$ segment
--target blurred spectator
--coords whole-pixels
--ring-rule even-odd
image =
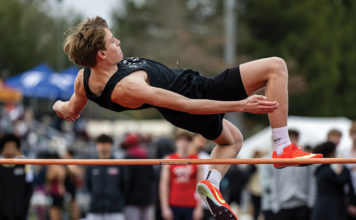
[[[313,206],[315,195],[315,187],[314,170],[312,166],[306,167],[289,167],[276,171],[273,179],[274,183],[272,183],[273,203],[273,209],[276,214],[276,219],[279,220],[306,220],[310,219],[311,209]],[[295,130],[289,130],[289,136],[292,143],[298,144],[299,138],[299,132]]]
[[[0,168],[0,220],[26,220],[28,212],[31,195],[33,190],[32,186],[33,178],[33,174],[31,170],[29,165],[1,165]],[[19,158],[23,157],[23,156],[20,150],[20,141],[18,137],[13,134],[7,133],[0,138],[0,151],[1,157],[8,158]]]
[[[332,129],[328,132],[327,137],[327,141],[333,142],[336,146],[336,148],[339,144],[342,136],[342,132],[340,130],[336,129]]]
[[[238,206],[242,205],[241,204],[241,199],[243,190],[245,187],[248,181],[248,172],[242,169],[237,165],[231,165],[225,176],[221,182],[226,184],[220,184],[220,188],[225,198],[225,195],[229,204],[234,203]]]
[[[43,165],[37,165],[35,167],[34,188],[34,192],[31,201],[31,205],[34,207],[37,219],[38,220],[46,220],[47,213],[46,212],[48,203],[47,198],[46,180],[46,176],[47,166]],[[37,158],[42,159],[48,159],[48,153],[46,152],[40,152]]]
[[[352,207],[346,207],[346,197],[350,202],[354,203],[354,191],[351,185],[351,179],[349,170],[345,168],[344,164],[322,164],[317,168],[315,173],[317,182],[317,195],[315,204],[312,215],[312,220],[343,220],[347,219],[346,214],[347,208],[352,212]],[[325,158],[330,158],[336,156],[336,145],[332,142],[326,142],[319,145],[315,148],[314,152],[323,154]],[[345,195],[345,186],[348,187],[348,196]]]
[[[191,145],[191,151],[193,154],[197,154],[199,159],[208,159],[211,157],[210,156],[204,149],[206,146],[208,141],[202,135],[194,133],[193,138]],[[204,213],[203,220],[212,220],[214,219],[207,205],[203,202],[202,201],[203,210],[204,208]],[[208,171],[209,165],[205,164],[206,165],[202,165],[198,166],[201,168],[202,175],[200,176],[204,177],[207,175]],[[201,179],[202,180],[197,180],[199,181],[203,180]]]
[[[262,211],[264,218],[264,220],[275,220],[276,218],[274,213],[272,204],[274,199],[273,196],[272,189],[274,182],[275,174],[277,171],[273,166],[273,164],[261,164],[260,169],[260,183],[262,191],[261,206]],[[267,157],[271,158],[271,154],[267,154],[270,155]]]
[[[154,171],[152,165],[131,165],[133,166],[128,166],[127,185],[125,189],[125,204],[124,211],[125,219],[136,220],[155,220],[154,216],[153,195],[153,187],[152,182],[154,182]],[[126,151],[125,159],[147,159],[148,155],[146,149],[140,146],[140,140],[138,135],[134,134],[128,134],[124,139],[121,145]]]
[[[155,148],[154,158],[162,159],[163,158],[168,155],[173,153],[175,150],[174,141],[170,138],[165,137],[161,137],[156,141],[152,144]],[[156,165],[155,167],[154,165],[154,170],[155,180],[153,186],[154,184],[154,194],[153,199],[155,202],[155,216],[156,220],[161,220],[163,219],[161,215],[161,206],[159,196],[159,183],[161,170],[162,166],[158,165]]]
[[[64,183],[66,191],[69,194],[70,198],[70,203],[69,205],[70,209],[71,219],[76,220],[80,218],[80,212],[78,204],[76,200],[77,189],[78,181],[79,183],[83,176],[82,172],[83,174],[82,168],[77,165],[68,165],[65,167],[66,173],[65,179]],[[66,159],[74,159],[74,151],[70,149],[67,149],[64,155],[65,160]]]
[[[174,152],[175,152],[176,148],[173,140],[171,139],[173,138],[161,137],[163,138],[159,138],[154,144],[156,147],[155,158],[161,159]],[[160,165],[159,167],[161,167]]]
[[[249,180],[247,186],[247,188],[251,196],[252,203],[253,207],[253,219],[256,220],[259,218],[261,210],[261,200],[262,190],[259,178],[260,177],[259,172],[259,166],[252,164],[251,163],[248,167],[249,173]],[[253,158],[260,158],[262,154],[258,151],[256,151],[253,156]]]
[[[64,184],[65,178],[66,173],[65,168],[63,165],[48,165],[46,175],[48,191],[51,198],[51,203],[49,211],[49,214],[50,220],[59,220],[63,219],[64,199],[65,194],[66,192]],[[58,154],[56,153],[51,153],[49,156],[50,159],[58,159],[60,158]]]
[[[89,139],[89,137],[86,130],[87,123],[87,119],[84,117],[80,117],[74,124],[74,131],[77,137],[83,140],[88,141]]]
[[[303,148],[304,151],[310,153],[314,152],[313,151],[312,147],[309,145],[305,145]]]
[[[349,158],[354,157],[352,158],[356,158],[356,122],[353,122],[350,128],[349,132],[352,143],[352,144],[351,148],[346,151],[343,156]],[[352,183],[355,194],[356,192],[356,164],[346,164],[345,166],[350,170]],[[349,215],[348,218],[350,220],[356,220],[356,212],[349,212],[348,215]],[[352,204],[350,205],[354,205],[356,204]]]
[[[167,165],[162,167],[160,181],[160,195],[162,215],[163,219],[168,220],[178,219],[187,220],[195,219],[194,220],[202,219],[203,216],[203,212],[201,204],[201,200],[197,197],[195,188],[198,181],[201,177],[201,173],[200,168],[196,165],[184,165],[178,164],[176,165]],[[190,147],[192,140],[192,135],[185,131],[181,131],[176,135],[175,142],[178,151],[166,157],[169,159],[196,159],[199,157],[195,154],[190,154]]]
[[[87,167],[85,178],[86,187],[91,197],[89,212],[87,216],[87,220],[123,220],[124,218],[123,212],[124,200],[124,195],[123,195],[126,179],[127,171],[125,166],[111,165],[92,165]],[[112,147],[113,141],[111,137],[103,134],[97,137],[96,142],[96,148],[99,159],[113,159],[112,152]]]

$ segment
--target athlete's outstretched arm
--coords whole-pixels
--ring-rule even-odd
[[[273,101],[267,101],[265,96],[254,95],[240,101],[219,101],[204,99],[191,99],[174,92],[159,88],[154,87],[149,85],[146,80],[148,80],[143,76],[147,76],[144,71],[138,71],[125,78],[119,83],[117,85],[112,95],[111,99],[118,104],[130,108],[136,108],[144,104],[148,104],[159,107],[162,107],[193,114],[215,114],[231,112],[247,112],[259,114],[273,112],[278,108],[279,104]]]
[[[57,114],[59,117],[65,120],[70,122],[74,122],[76,120],[80,117],[80,112],[82,111],[86,104],[88,100],[85,93],[83,85],[83,70],[80,70],[75,80],[74,87],[74,92],[72,96],[69,101],[64,102],[62,101],[58,101],[53,105],[53,109]]]

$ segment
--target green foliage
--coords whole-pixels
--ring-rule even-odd
[[[271,0],[256,0],[247,2],[243,22],[248,36],[242,44],[244,53],[254,57],[279,56],[284,57],[290,66],[291,84],[295,76],[302,77],[305,86],[299,90],[291,91],[291,114],[318,116],[345,116],[356,119],[356,96],[355,89],[356,83],[355,66],[356,56],[355,43],[356,31],[355,27],[356,17],[356,2],[351,0],[317,1],[305,0],[293,1]]]
[[[1,75],[12,75],[17,74],[44,62],[55,68],[63,68],[70,65],[61,48],[63,43],[63,34],[64,28],[75,22],[76,23],[78,19],[55,18],[50,16],[46,8],[45,2],[40,0],[27,1],[21,0],[0,0],[0,28],[1,32],[0,39],[0,71]],[[75,14],[73,17],[78,18]],[[59,57],[57,58],[57,50]]]
[[[181,68],[193,68],[198,70],[205,74],[215,74],[224,68],[224,63],[222,57],[222,49],[224,44],[222,32],[223,30],[221,11],[221,4],[219,0],[197,1],[176,1],[156,0],[144,1],[144,4],[136,4],[135,1],[125,0],[126,12],[123,16],[114,12],[113,17],[113,31],[120,39],[125,56],[135,56],[146,57],[159,60],[173,68],[177,68],[176,62],[179,61]]]

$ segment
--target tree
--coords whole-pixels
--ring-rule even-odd
[[[326,116],[345,116],[356,119],[356,95],[355,90],[356,80],[354,64],[356,60],[355,40],[356,2],[351,0],[331,1],[319,1],[301,0],[297,2],[291,1],[269,0],[255,0],[246,2],[246,8],[243,18],[245,36],[242,49],[244,53],[251,57],[278,56],[285,58],[290,68],[291,82],[302,82],[300,89],[291,91],[291,113],[301,115]]]
[[[0,49],[0,75],[10,75],[17,74],[44,62],[48,63],[51,67],[56,67],[57,57],[57,42],[60,41],[62,46],[64,28],[76,23],[79,17],[74,15],[74,19],[69,19],[65,17],[54,18],[47,13],[45,1],[39,0],[26,1],[24,0],[7,0],[0,3],[0,28],[1,32]],[[59,54],[65,62],[63,67],[70,65],[61,49]]]
[[[221,2],[216,0],[202,1],[172,1],[158,0],[146,1],[142,4],[138,4],[131,0],[125,0],[125,14],[113,13],[113,30],[121,41],[125,56],[135,56],[148,57],[152,59],[156,59],[176,69],[178,60],[181,68],[193,68],[198,70],[205,74],[215,74],[222,70],[225,66],[223,60],[222,52],[224,36],[221,34],[223,30],[221,12]]]

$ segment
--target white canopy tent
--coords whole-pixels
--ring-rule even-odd
[[[346,118],[342,117],[331,118],[313,117],[308,117],[290,116],[288,119],[288,128],[298,130],[300,134],[300,140],[298,144],[303,146],[307,145],[314,146],[326,140],[328,132],[332,129],[339,129],[342,133],[342,137],[340,143],[338,147],[338,153],[342,152],[351,147],[351,140],[349,136],[349,129],[351,125],[352,121]],[[238,157],[241,158],[246,158],[251,157],[256,150],[263,152],[268,152],[272,150],[272,145],[271,128],[266,128],[249,138],[244,141],[242,149]]]

